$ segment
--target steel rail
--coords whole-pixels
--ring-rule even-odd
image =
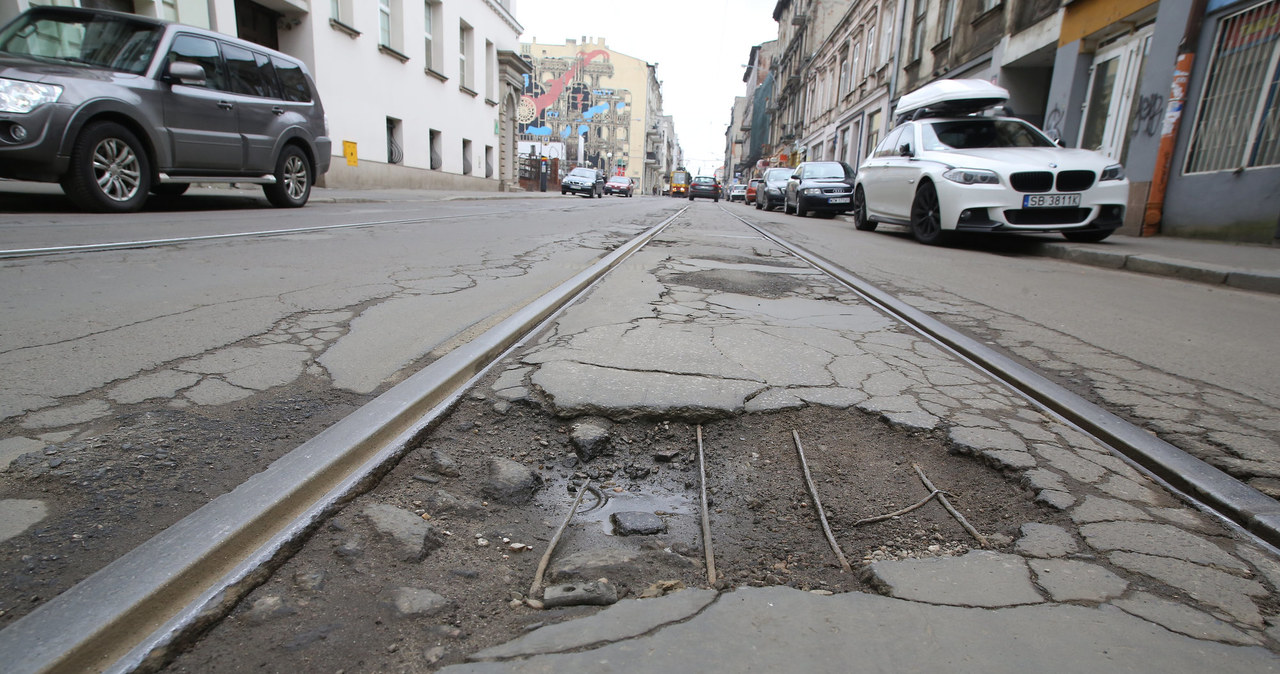
[[[1272,546],[1280,546],[1280,502],[1239,481],[1217,468],[1070,391],[1030,368],[951,327],[862,279],[831,261],[786,240],[727,210],[722,209],[769,240],[834,278],[871,304],[993,376],[1028,399],[1067,420],[1158,480]]]
[[[370,487],[457,403],[463,392],[493,365],[679,217],[687,206],[618,248],[465,345],[445,355],[295,449],[231,491],[204,506],[0,631],[0,661],[10,673],[106,671],[110,672],[153,671],[163,666],[177,647],[218,620],[303,544],[308,534],[343,505]]]

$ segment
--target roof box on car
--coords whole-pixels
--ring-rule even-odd
[[[1010,98],[1008,90],[985,80],[975,79],[947,79],[931,83],[901,97],[896,113],[900,119],[904,117],[917,118],[927,115],[944,116],[970,114],[1003,104]]]

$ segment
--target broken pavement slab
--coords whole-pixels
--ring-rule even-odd
[[[1280,658],[1262,648],[1226,644],[1189,638],[1118,610],[1065,605],[1044,605],[989,609],[931,605],[861,593],[820,596],[787,587],[744,588],[722,595],[703,611],[691,610],[689,591],[650,600],[625,601],[595,615],[539,629],[519,641],[475,654],[489,661],[454,665],[440,670],[446,674],[543,673],[590,671],[674,672],[679,671],[804,672],[980,670],[985,674],[1017,674],[1042,670],[1050,662],[1055,672],[1194,671],[1251,674],[1280,671]],[[628,611],[663,613],[668,605],[672,610],[625,629],[612,629]]]
[[[1019,556],[980,550],[974,550],[961,557],[946,557],[873,562],[868,571],[872,583],[881,588],[891,597],[936,604],[978,607],[1003,607],[1044,602],[1032,583],[1026,560]]]

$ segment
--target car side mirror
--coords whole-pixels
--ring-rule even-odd
[[[1050,129],[1045,131],[1045,135],[1056,145],[1063,148],[1063,141],[1061,136],[1057,129]]]
[[[193,86],[204,86],[206,83],[206,76],[204,68],[198,64],[187,62],[178,61],[170,64],[167,71],[168,78],[171,82]]]
[[[913,157],[914,154],[910,145],[908,144],[902,144],[899,149],[899,156],[904,157]]]

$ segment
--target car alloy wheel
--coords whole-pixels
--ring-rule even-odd
[[[309,197],[312,185],[310,165],[302,150],[295,145],[287,145],[278,158],[275,174],[276,183],[263,186],[267,198],[274,206],[282,208],[296,208],[305,205]]]
[[[860,187],[856,189],[853,201],[853,211],[855,222],[855,229],[862,231],[874,231],[878,224],[868,218],[864,191]]]
[[[77,139],[72,151],[68,173],[63,177],[62,184],[68,195],[81,207],[91,211],[119,213],[137,211],[144,203],[151,186],[149,159],[141,143],[134,134],[122,125],[112,122],[101,122],[88,125]]]
[[[936,190],[932,184],[926,182],[919,187],[912,204],[911,213],[911,228],[914,238],[921,243],[929,245],[940,243],[943,237],[940,208]]]

